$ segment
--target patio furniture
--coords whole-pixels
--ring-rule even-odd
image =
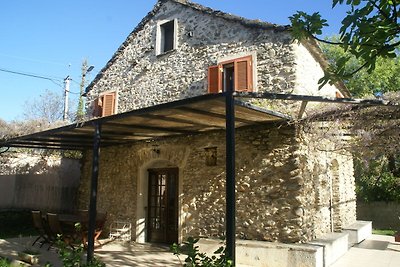
[[[72,244],[75,241],[76,237],[74,233],[70,228],[67,232],[66,229],[62,227],[59,219],[58,214],[51,213],[47,213],[47,221],[51,234],[51,242],[50,247],[60,238],[67,244],[72,248],[74,248]]]
[[[109,238],[114,240],[123,241],[130,241],[131,239],[131,223],[126,221],[116,221],[112,223],[110,227],[110,231]]]
[[[96,216],[95,228],[94,237],[94,242],[101,246],[101,244],[98,240],[103,230],[107,217],[107,213],[98,213]],[[82,226],[82,237],[83,243],[85,247],[87,246],[88,236],[88,224],[85,224],[83,228]]]
[[[50,240],[48,234],[49,232],[45,223],[44,223],[41,211],[32,211],[33,226],[37,231],[39,235],[36,239],[32,244],[32,246],[34,246],[36,242],[42,239],[40,242],[40,247],[41,247],[46,243],[50,243]]]

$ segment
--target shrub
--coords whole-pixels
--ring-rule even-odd
[[[200,266],[205,267],[228,267],[233,266],[233,261],[228,258],[226,254],[226,249],[223,245],[217,250],[215,251],[213,256],[209,257],[204,253],[200,253],[198,248],[200,248],[195,244],[200,240],[189,236],[188,240],[181,245],[175,243],[171,246],[171,250],[173,254],[177,256],[183,267],[196,267]],[[181,254],[188,254],[183,264],[180,258]]]

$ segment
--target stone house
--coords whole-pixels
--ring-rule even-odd
[[[336,97],[350,96],[343,84],[327,85],[318,91],[318,81],[326,64],[317,45],[313,42],[297,43],[292,41],[289,28],[256,20],[249,20],[218,11],[184,0],[160,0],[127,38],[86,90],[88,114],[96,118],[154,106],[160,104],[224,91],[259,92]],[[247,100],[256,106],[274,111],[280,117],[277,121],[238,128],[236,135],[236,236],[241,239],[272,241],[288,243],[304,243],[334,231],[338,231],[356,221],[356,212],[352,156],[327,149],[334,144],[323,142],[312,137],[322,127],[315,127],[313,132],[305,131],[302,125],[290,123],[288,116],[280,115],[277,110],[293,116],[299,113],[300,104],[295,103],[276,106],[267,101]],[[225,234],[225,130],[216,131],[183,135],[125,145],[105,147],[101,152],[97,209],[108,212],[109,223],[115,220],[129,220],[133,225],[132,239],[138,242],[181,242],[190,236],[219,237]],[[88,207],[92,155],[84,152],[80,191],[80,207]]]

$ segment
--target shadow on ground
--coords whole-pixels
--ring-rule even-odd
[[[177,257],[170,252],[168,247],[159,245],[149,244],[139,244],[132,242],[120,242],[112,241],[108,240],[101,240],[102,246],[97,247],[95,250],[95,256],[102,260],[106,265],[111,267],[124,266],[182,266]],[[33,247],[32,244],[36,237],[21,237],[23,238],[0,239],[0,256],[13,260],[17,259],[18,253],[26,249],[39,251],[40,255],[40,265],[42,266],[48,262],[54,267],[61,267],[62,265],[57,253],[57,249],[52,247],[48,250],[48,244],[44,244],[41,248],[38,242]]]

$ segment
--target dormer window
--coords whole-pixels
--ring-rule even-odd
[[[177,20],[175,19],[173,20],[167,21],[163,21],[159,22],[157,26],[156,47],[156,55],[164,54],[165,53],[173,50],[176,49],[177,45]]]

